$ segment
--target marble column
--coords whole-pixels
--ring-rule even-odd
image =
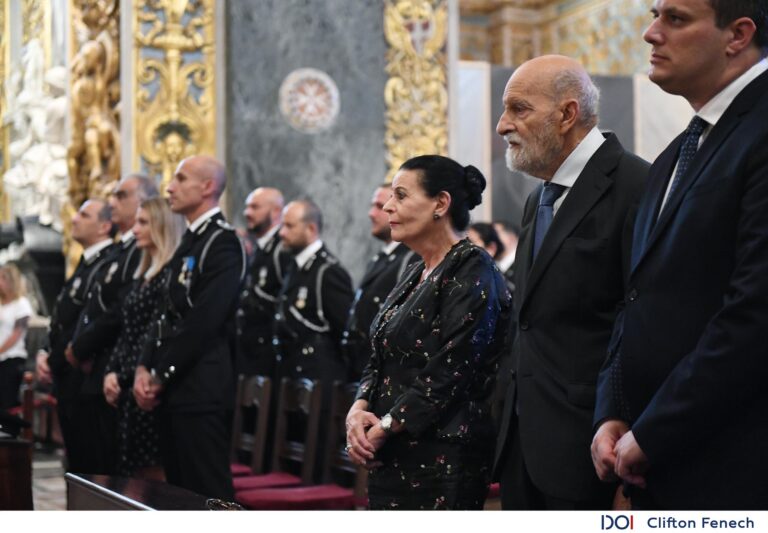
[[[381,0],[306,0],[301,2],[276,0],[242,0],[228,3],[227,22],[227,162],[230,174],[229,210],[236,225],[243,225],[242,208],[247,193],[257,186],[274,186],[282,190],[287,201],[301,196],[313,199],[323,211],[325,226],[322,238],[358,281],[367,260],[380,244],[370,236],[367,213],[374,188],[384,180],[386,173],[384,88],[388,78],[385,69],[386,46],[383,25],[383,6]]]

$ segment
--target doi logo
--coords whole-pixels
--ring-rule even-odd
[[[633,519],[633,515],[617,515],[613,516],[609,515],[601,515],[601,530],[609,530],[613,529],[620,530],[634,530]]]

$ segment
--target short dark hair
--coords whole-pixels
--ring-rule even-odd
[[[496,252],[493,259],[497,259],[503,256],[505,249],[505,247],[493,225],[485,222],[480,222],[476,223],[473,223],[469,228],[477,233],[486,248],[489,244],[495,244],[496,248]]]
[[[451,195],[451,203],[448,213],[454,228],[459,231],[463,231],[467,228],[470,218],[469,211],[482,202],[482,193],[486,185],[486,179],[477,168],[471,165],[465,167],[450,158],[438,155],[421,155],[408,160],[401,165],[400,169],[419,171],[421,186],[429,197],[434,198],[443,190]]]
[[[110,238],[114,238],[117,233],[117,227],[112,221],[112,210],[111,205],[107,201],[102,198],[92,198],[91,201],[96,201],[102,203],[102,208],[97,212],[97,217],[100,222],[110,222],[110,227],[109,234]]]
[[[303,212],[302,221],[306,223],[314,223],[317,227],[318,233],[322,233],[323,221],[322,212],[315,202],[309,199],[300,199],[295,202],[303,206]]]
[[[768,53],[768,0],[708,0],[715,13],[715,19],[717,27],[722,29],[735,20],[742,17],[748,17],[755,23],[756,29],[754,37],[754,41],[764,54]]]

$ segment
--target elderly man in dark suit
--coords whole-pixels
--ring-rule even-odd
[[[657,158],[650,171],[647,189],[640,202],[633,238],[631,270],[622,316],[617,320],[608,362],[600,376],[595,422],[598,427],[591,450],[598,474],[606,480],[618,475],[626,483],[636,508],[729,509],[765,509],[768,504],[768,461],[764,452],[768,440],[766,331],[768,327],[768,79],[766,53],[768,42],[768,0],[656,0],[651,10],[654,19],[643,37],[652,45],[650,78],[665,91],[685,97],[696,113],[688,128]]]
[[[138,405],[147,410],[159,408],[161,457],[168,482],[210,497],[232,499],[233,493],[229,459],[232,410],[234,406],[235,386],[232,351],[235,342],[233,326],[239,291],[245,272],[245,252],[233,228],[225,221],[218,206],[226,181],[226,171],[221,163],[209,156],[193,156],[180,163],[167,189],[171,210],[186,217],[188,228],[170,262],[170,274],[158,323],[137,368],[133,391]]]
[[[509,144],[507,155],[509,167],[540,179],[544,182],[529,196],[524,210],[523,225],[515,263],[515,307],[519,326],[513,350],[513,377],[506,400],[497,449],[496,472],[500,474],[503,509],[609,509],[615,487],[600,482],[591,465],[590,448],[596,380],[605,355],[628,269],[632,217],[649,165],[623,149],[615,135],[601,133],[597,128],[598,90],[579,63],[564,56],[542,56],[520,66],[511,77],[503,94],[504,110],[496,129]]]

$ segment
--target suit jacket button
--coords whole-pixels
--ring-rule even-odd
[[[630,290],[628,294],[628,298],[630,302],[634,302],[637,299],[638,295],[638,291],[634,288]]]
[[[520,322],[520,329],[524,331],[527,331],[529,328],[529,324],[527,321],[524,321]]]

